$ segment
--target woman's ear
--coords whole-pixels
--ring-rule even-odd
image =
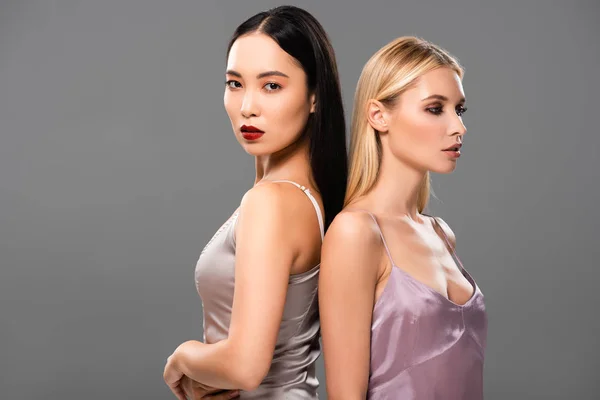
[[[388,121],[389,115],[384,105],[379,101],[372,99],[367,102],[367,118],[369,123],[376,131],[381,132],[387,132],[389,128],[388,125]]]
[[[311,107],[310,112],[311,114],[315,112],[316,106],[316,94],[313,93],[310,97]]]

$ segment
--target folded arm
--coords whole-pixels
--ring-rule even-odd
[[[291,267],[297,252],[289,231],[293,228],[293,209],[286,207],[281,188],[271,184],[254,187],[242,199],[236,230],[235,290],[228,338],[214,344],[207,344],[196,341],[188,341],[179,346],[173,355],[174,367],[190,378],[203,384],[224,389],[234,389],[253,390],[262,382],[270,367],[283,312]]]

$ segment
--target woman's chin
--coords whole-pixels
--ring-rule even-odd
[[[241,143],[242,147],[247,154],[257,157],[258,156],[262,156],[271,154],[265,147],[258,143]]]
[[[457,165],[458,164],[454,161],[450,162],[443,163],[445,164],[443,165],[437,165],[436,168],[431,168],[430,171],[435,173],[442,174],[449,174],[455,171]]]

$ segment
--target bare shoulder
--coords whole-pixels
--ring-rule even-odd
[[[241,202],[241,207],[250,207],[256,204],[264,201],[271,202],[278,202],[281,200],[282,196],[281,188],[279,186],[272,184],[264,184],[255,186],[248,190],[244,195]]]
[[[304,200],[305,195],[296,187],[290,184],[274,182],[255,186],[246,192],[242,199],[240,207],[240,212],[242,215],[250,213],[264,217],[268,217],[268,220],[281,220],[289,223],[299,218],[294,218],[298,213],[298,208]]]
[[[341,244],[347,247],[352,246],[356,246],[363,248],[377,247],[380,241],[378,232],[371,217],[366,212],[354,210],[344,210],[335,217],[330,226],[325,237],[325,242],[334,245]]]
[[[449,241],[454,248],[456,245],[456,238],[454,233],[448,224],[440,217],[430,217],[435,219],[439,224],[444,233],[448,238]],[[436,223],[432,221],[434,224]]]
[[[343,268],[349,270],[366,266],[378,265],[381,257],[381,242],[378,231],[372,218],[365,212],[353,210],[341,211],[334,219],[328,229],[323,243],[322,252],[322,269],[331,268]],[[328,261],[333,259],[340,261],[331,263]],[[367,268],[370,270],[377,272],[377,268]]]

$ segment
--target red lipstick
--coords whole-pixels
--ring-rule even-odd
[[[247,140],[255,140],[259,138],[263,135],[264,135],[264,131],[261,130],[251,125],[242,125],[240,129],[242,134],[243,138]]]

